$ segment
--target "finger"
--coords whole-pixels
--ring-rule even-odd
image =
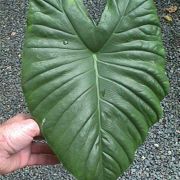
[[[14,161],[10,158],[8,159],[1,159],[2,163],[1,161],[0,168],[0,175],[3,174],[1,175],[6,174],[7,174],[14,171],[18,169],[19,167],[18,161]]]
[[[52,165],[59,164],[59,161],[55,155],[43,154],[31,154],[29,161],[27,165],[31,166],[34,165]]]
[[[27,119],[27,120],[22,122],[21,124],[23,129],[21,129],[22,133],[24,133],[24,134],[29,136],[33,138],[39,136],[40,136],[40,129],[37,123],[32,119]],[[21,126],[20,128],[20,124],[17,125],[19,130],[20,130]]]
[[[7,158],[6,157],[1,159],[0,162],[0,174],[6,174],[14,171],[20,169],[18,168],[22,168],[26,165],[22,166],[21,167],[19,152],[17,156],[17,154],[15,154]]]
[[[5,125],[12,124],[14,122],[18,122],[28,119],[32,118],[31,117],[30,115],[22,113],[21,113],[19,114],[18,114],[15,116],[4,122]]]
[[[40,130],[38,125],[35,121],[31,119],[27,119],[26,121],[22,121],[17,123],[15,123],[5,126],[6,127],[2,130],[2,134],[4,138],[4,140],[2,146],[9,154],[13,154],[23,149],[31,143],[34,137],[38,136],[40,134]]]
[[[34,154],[55,154],[53,152],[47,144],[43,143],[32,143],[31,149],[31,153]]]

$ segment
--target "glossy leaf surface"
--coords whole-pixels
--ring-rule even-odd
[[[133,160],[135,151],[139,145],[143,143],[147,135],[148,128],[158,121],[162,113],[160,102],[166,94],[168,90],[168,81],[165,73],[164,66],[165,62],[164,57],[165,55],[161,39],[161,34],[159,22],[153,0],[107,0],[107,4],[98,25],[95,24],[89,17],[82,0],[30,0],[30,4],[28,16],[28,24],[25,37],[23,56],[22,79],[23,88],[26,100],[30,111],[40,125],[42,132],[48,143],[64,165],[78,180],[114,180],[124,172]]]

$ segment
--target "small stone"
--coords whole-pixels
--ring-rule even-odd
[[[169,8],[165,8],[165,11],[169,13],[173,13],[177,11],[178,10],[177,6],[170,6]]]
[[[166,20],[166,21],[171,22],[173,21],[172,17],[168,15],[162,17]]]
[[[154,146],[158,148],[159,146],[159,144],[154,144]]]
[[[150,177],[150,175],[147,171],[146,176],[149,177]]]
[[[159,161],[160,157],[160,156],[156,156],[156,157]]]
[[[9,66],[5,69],[7,70],[11,70],[11,66]]]
[[[15,36],[16,34],[16,32],[12,32],[11,35],[11,36]]]
[[[144,160],[147,158],[144,156],[141,157],[143,161]]]
[[[171,155],[173,153],[170,151],[168,151],[168,155]]]

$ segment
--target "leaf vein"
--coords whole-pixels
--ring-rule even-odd
[[[37,25],[39,28],[42,27],[44,32],[45,28],[46,30],[51,32],[52,30],[56,31],[65,35],[74,36],[78,36],[75,34],[73,34],[69,32],[64,31],[64,30],[53,27],[42,25],[44,24],[33,24],[31,25],[36,27]],[[54,33],[54,32],[53,31],[53,33]]]
[[[159,56],[164,59],[164,56],[161,54],[157,52],[156,53],[147,49],[134,48],[132,49],[125,49],[117,51],[105,52],[102,53],[107,54],[117,54],[123,52],[129,52],[127,51],[131,52],[135,52],[133,51],[138,52],[148,53]]]
[[[154,113],[155,111],[156,116],[159,117],[158,113],[154,107],[152,105],[152,107],[147,103],[150,103],[146,100],[145,99],[145,98],[138,94],[133,90],[131,90],[133,89],[129,87],[123,83],[119,82],[118,82],[115,80],[113,80],[109,78],[102,76],[99,77],[101,78],[112,83],[116,84],[116,85],[124,87],[126,89],[131,92],[137,97],[143,101]]]
[[[132,13],[132,12],[140,7],[146,2],[148,1],[146,0],[144,1],[139,4],[137,4],[139,5],[135,7],[128,12],[125,12],[125,16],[129,15],[128,16]]]
[[[74,100],[70,103],[70,104],[62,113],[58,118],[59,119],[63,116],[65,112],[67,112],[70,107],[79,99],[91,90],[93,89],[94,85],[92,85],[89,87],[82,93]],[[56,126],[59,121],[56,121],[54,125],[55,128]],[[54,105],[49,111],[48,114],[52,108],[53,110]]]
[[[129,121],[134,127],[138,133],[141,139],[141,143],[142,142],[143,136],[140,129],[137,127],[136,123],[135,123],[130,119],[132,119],[126,111],[113,103],[108,101],[109,100],[101,99],[101,101],[102,101],[108,105],[113,107],[122,113],[127,117],[128,120],[129,118]]]
[[[127,32],[135,29],[140,30],[142,29],[138,29],[144,26],[149,26],[147,25],[155,26],[159,28],[160,28],[157,24],[153,24],[147,23],[149,24],[144,24],[133,27],[129,29],[127,29],[123,31],[118,32],[114,32],[114,34],[119,35],[120,34],[127,33]],[[152,35],[151,34],[151,36],[152,36]],[[157,39],[157,36],[156,37]]]
[[[103,129],[104,133],[106,133],[110,135],[112,139],[114,139],[117,143],[122,149],[123,150],[125,155],[126,155],[129,162],[130,163],[132,161],[130,156],[127,151],[127,149],[124,144],[113,135],[111,131],[110,133],[107,129]]]
[[[58,12],[62,13],[64,12],[57,7],[48,1],[47,0],[43,0],[45,3],[51,5],[51,7],[57,10]]]
[[[82,58],[84,59],[80,58],[82,59],[77,59],[73,61],[64,63],[65,64],[61,64],[59,65],[54,67],[53,65],[53,67],[48,69],[48,71],[46,68],[46,70],[36,74],[30,78],[26,80],[26,83],[28,83],[38,76],[43,74],[50,73],[48,72],[59,68],[60,67],[75,63],[79,61],[81,61],[87,58]],[[33,62],[36,63],[38,62]]]
[[[140,71],[146,74],[146,75],[150,75],[160,86],[162,92],[163,90],[163,95],[162,96],[166,95],[165,94],[165,92],[162,84],[160,80],[159,82],[159,79],[152,75],[151,72],[146,72],[145,70],[138,67],[135,67],[135,69]],[[115,67],[119,66],[120,67],[126,67],[132,69],[134,69],[134,67],[133,67],[129,64],[130,65],[125,65],[117,63],[107,62],[108,61],[103,61],[99,59],[98,62],[108,65],[114,66]]]
[[[40,101],[40,103],[38,105],[34,106],[34,110],[31,111],[34,112],[35,110],[36,109],[37,109],[39,105],[43,103],[45,100],[46,99],[56,91],[61,88],[68,83],[69,83],[73,80],[77,78],[79,78],[83,75],[92,71],[94,69],[89,69],[91,70],[86,71],[76,75],[77,76],[74,76],[71,78],[67,80],[62,84],[56,88],[50,93],[45,97],[44,96],[42,101]],[[55,102],[55,105],[53,105],[49,111],[49,113],[51,109],[57,104]],[[57,103],[59,102],[58,100]]]
[[[120,171],[124,170],[123,169],[121,165],[113,156],[108,153],[104,151],[103,153],[106,157],[107,156],[115,162],[118,166]]]
[[[77,132],[70,143],[69,142],[69,146],[66,148],[65,153],[66,154],[70,149],[74,141],[78,135],[82,130],[90,119],[94,116],[97,111],[97,107],[95,110],[96,111],[93,111],[87,119],[82,125]],[[66,132],[66,131],[70,131],[69,130],[68,128],[63,134],[67,133]],[[72,120],[70,123],[71,125]]]

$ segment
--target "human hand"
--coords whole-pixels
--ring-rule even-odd
[[[32,142],[33,140],[36,136],[40,136],[40,130],[38,124],[32,119],[26,115],[24,114],[19,114],[0,125],[0,174],[6,174],[21,168],[28,166],[35,165],[58,164],[58,160],[56,157],[47,145],[48,144],[42,143],[38,143]]]

